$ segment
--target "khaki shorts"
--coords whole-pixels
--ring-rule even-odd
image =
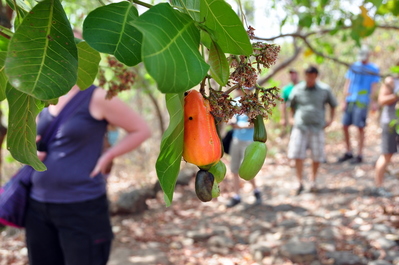
[[[232,173],[238,173],[239,168],[243,160],[246,147],[252,143],[252,141],[243,141],[236,139],[238,138],[233,138],[233,139],[230,146],[230,153],[231,157],[230,168]]]
[[[307,155],[306,154],[307,149],[310,149],[312,155],[311,157],[313,161],[320,162],[324,161],[325,154],[324,151],[325,138],[324,135],[324,130],[314,131],[305,131],[294,127],[292,130],[289,143],[288,150],[288,158],[293,159],[305,159]]]

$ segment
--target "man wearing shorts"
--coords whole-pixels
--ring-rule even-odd
[[[384,197],[392,197],[391,193],[387,191],[382,187],[384,176],[387,166],[390,162],[393,154],[398,152],[399,142],[399,136],[394,126],[389,125],[393,119],[397,119],[395,106],[399,100],[399,79],[395,79],[391,76],[387,76],[383,83],[378,98],[378,102],[383,108],[381,113],[380,122],[382,129],[381,154],[376,162],[375,175],[376,195]]]
[[[311,66],[305,70],[305,81],[296,85],[289,97],[289,103],[294,116],[294,124],[289,143],[288,150],[288,157],[295,160],[296,175],[299,183],[297,194],[299,194],[304,190],[303,181],[303,167],[307,149],[311,149],[312,169],[310,177],[310,191],[316,191],[316,178],[320,162],[324,161],[325,156],[324,151],[324,145],[325,141],[324,132],[324,128],[330,125],[334,118],[335,114],[335,109],[337,102],[328,85],[324,83],[317,81],[318,73],[318,68]],[[325,121],[325,107],[328,103],[330,107],[329,121]]]
[[[366,122],[369,105],[372,110],[373,111],[377,110],[377,103],[374,96],[376,95],[378,82],[380,81],[379,72],[379,68],[374,64],[369,62],[370,52],[367,47],[363,46],[358,55],[358,62],[355,62],[350,68],[346,74],[346,80],[344,88],[345,101],[343,105],[344,112],[342,121],[343,125],[343,130],[346,148],[345,154],[336,161],[339,163],[349,160],[351,164],[357,164],[363,162],[363,155],[364,139]],[[353,155],[351,147],[349,129],[350,124],[358,127],[358,152],[357,157]]]

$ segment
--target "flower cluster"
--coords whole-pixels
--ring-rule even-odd
[[[208,99],[210,103],[211,107],[211,112],[212,114],[215,118],[217,122],[228,122],[228,120],[232,118],[239,110],[238,106],[235,105],[233,101],[229,94],[225,93],[222,90],[218,91],[211,88],[210,91]]]
[[[258,77],[255,68],[252,67],[251,63],[246,62],[245,60],[241,60],[238,64],[238,65],[235,69],[230,75],[230,79],[234,81],[241,86],[247,87],[251,87],[255,86]],[[236,64],[237,60],[233,60],[234,64]]]
[[[273,65],[274,65],[277,59],[278,55],[280,51],[280,46],[258,42],[253,44],[254,54],[255,60],[257,64],[257,68],[260,73],[261,71],[261,66],[264,68],[269,68]]]
[[[99,80],[99,85],[107,90],[106,99],[110,99],[115,96],[120,92],[125,90],[129,90],[133,85],[135,81],[136,74],[133,70],[133,68],[129,68],[124,65],[117,60],[112,56],[107,56],[107,62],[112,72],[112,78],[106,78],[106,69],[100,69],[98,78]]]
[[[250,56],[239,55],[230,55],[228,58],[229,64],[232,69],[230,76],[231,83],[231,87],[225,91],[217,91],[211,88],[209,90],[209,99],[212,109],[212,113],[218,121],[227,121],[236,114],[246,114],[250,120],[254,119],[257,115],[261,115],[266,118],[270,116],[273,108],[276,106],[276,101],[281,101],[279,94],[279,89],[275,87],[269,88],[263,88],[257,84],[258,74],[261,73],[262,68],[270,68],[276,61],[281,48],[277,45],[257,42],[252,44],[253,52]],[[250,93],[246,93],[242,96],[238,105],[233,104],[229,94],[236,89],[243,89],[244,87],[249,88],[254,88],[254,92]],[[250,39],[254,39],[254,28],[249,27],[247,32]],[[252,66],[255,64],[257,65],[257,70]]]

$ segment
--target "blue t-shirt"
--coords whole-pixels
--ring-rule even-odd
[[[347,72],[345,77],[350,80],[348,92],[349,94],[346,98],[346,102],[359,102],[368,105],[370,101],[370,97],[371,89],[373,83],[378,83],[380,80],[379,69],[376,65],[372,63],[362,64],[362,62],[355,62],[350,68]]]
[[[253,128],[248,128],[234,129],[233,134],[233,138],[236,138],[241,141],[251,141],[253,140],[254,128],[252,127]],[[236,120],[237,125],[241,126],[245,126],[250,123],[248,123],[248,116],[244,115],[236,115]]]
[[[241,141],[252,141],[253,139],[254,128],[250,128],[235,129],[234,128],[232,137],[237,139]],[[245,127],[249,124],[249,120],[247,115],[243,114],[241,115],[235,115],[236,123],[239,126]],[[236,97],[234,100],[233,105],[241,106],[239,105],[241,105],[239,101],[240,101],[241,97]]]

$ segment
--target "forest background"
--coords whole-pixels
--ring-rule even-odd
[[[288,83],[288,68],[296,68],[302,77],[303,69],[310,65],[317,65],[320,71],[319,79],[331,86],[336,96],[341,99],[345,73],[351,63],[355,61],[357,51],[362,44],[368,45],[372,50],[371,60],[380,67],[382,76],[399,71],[397,41],[399,5],[396,1],[327,1],[323,0],[315,1],[300,0],[288,1],[232,1],[228,1],[243,22],[245,28],[251,26],[255,28],[253,42],[259,41],[279,45],[281,49],[276,63],[268,69],[264,69],[258,76],[258,84],[267,87],[282,87]],[[153,137],[138,150],[124,158],[126,163],[139,166],[138,172],[145,172],[141,183],[152,182],[156,179],[155,165],[162,135],[166,129],[169,121],[163,94],[156,89],[157,84],[146,71],[142,64],[132,67],[128,67],[118,61],[111,55],[102,54],[97,82],[114,94],[123,91],[118,95],[135,109],[141,113],[153,128]],[[83,21],[90,11],[106,3],[91,1],[78,1],[68,0],[62,2],[70,23],[77,29],[81,31]],[[277,106],[268,118],[267,128],[271,139],[280,133],[281,128],[278,124],[280,117],[279,110]],[[7,179],[19,165],[5,150],[6,167],[2,167],[2,173]],[[11,27],[12,16],[6,2],[2,2],[2,20],[5,26]],[[7,101],[2,101],[2,123],[7,125],[8,109]],[[149,8],[136,3],[139,12],[144,12]],[[149,1],[150,6],[164,1]],[[36,2],[26,1],[29,5],[34,6]],[[269,155],[274,155],[272,146]]]
[[[306,0],[256,1],[245,0],[237,1],[230,0],[233,9],[244,22],[245,28],[252,25],[255,29],[253,42],[259,41],[279,45],[281,49],[275,64],[268,69],[264,69],[258,79],[259,84],[265,87],[277,86],[281,88],[289,82],[288,68],[298,69],[302,80],[304,70],[310,65],[316,65],[320,71],[319,79],[330,85],[339,100],[343,100],[342,89],[345,80],[344,76],[350,64],[355,61],[357,52],[362,44],[368,45],[372,50],[371,61],[380,67],[382,76],[398,73],[399,53],[398,49],[399,13],[399,2],[394,0],[332,1],[323,0],[311,1]],[[128,67],[118,61],[111,55],[102,54],[97,82],[112,92],[118,92],[119,96],[134,109],[143,115],[152,128],[153,136],[136,151],[117,159],[110,181],[111,199],[118,193],[135,188],[142,188],[154,185],[158,181],[155,166],[159,153],[162,136],[168,126],[169,118],[164,95],[157,88],[157,84],[142,64],[132,67]],[[282,146],[287,142],[281,138],[284,132],[279,123],[281,117],[278,104],[272,111],[266,122],[269,137],[267,145],[269,149],[268,156],[269,162],[283,159]],[[64,0],[62,3],[69,20],[74,27],[81,30],[83,21],[90,11],[108,2]],[[2,184],[21,166],[6,149],[7,142],[3,142],[1,174]],[[12,1],[1,1],[2,21],[6,27],[12,28],[9,23],[12,18],[9,8],[4,7]],[[342,136],[339,130],[339,116],[336,123],[328,133],[328,142],[340,142]],[[7,102],[1,102],[3,126],[7,128],[9,110]],[[14,247],[19,250],[23,249],[23,236],[17,236]],[[148,9],[133,1],[141,13]],[[146,1],[152,5],[165,1]],[[37,3],[33,1],[23,1],[33,6]],[[21,264],[26,261],[26,255],[22,255]],[[162,198],[155,203],[161,204]],[[177,198],[177,204],[182,203]]]

